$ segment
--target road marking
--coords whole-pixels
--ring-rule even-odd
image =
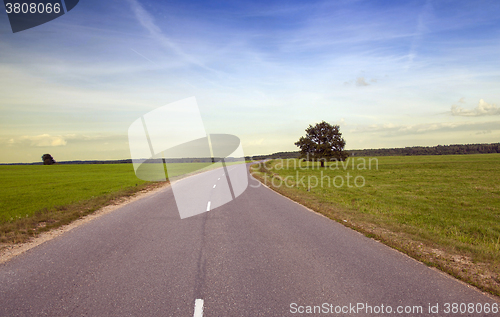
[[[220,180],[220,177],[217,179]]]
[[[215,188],[216,188],[216,184],[212,187]]]
[[[207,205],[207,210],[205,211],[209,211],[210,210],[210,206],[211,202],[209,201]]]
[[[203,310],[204,300],[202,299],[196,299],[195,302],[194,313],[193,317],[202,317],[203,315]]]

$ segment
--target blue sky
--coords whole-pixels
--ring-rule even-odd
[[[56,160],[130,158],[127,131],[131,123],[143,114],[169,103],[195,95],[208,133],[229,133],[240,137],[246,155],[298,150],[293,144],[309,125],[323,120],[339,125],[349,149],[468,143],[492,143],[500,140],[500,1],[270,1],[236,2],[121,0],[98,1],[80,0],[79,4],[66,15],[40,26],[12,34],[6,13],[0,13],[0,162],[39,162],[42,154],[51,153]]]

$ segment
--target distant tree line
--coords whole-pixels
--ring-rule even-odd
[[[500,153],[500,143],[493,143],[491,144],[473,144],[451,145],[441,145],[429,147],[415,146],[416,147],[394,148],[372,149],[354,150],[345,150],[352,156],[401,156],[424,155],[442,155],[465,154],[475,154]],[[293,151],[289,152],[279,152],[268,155],[259,155],[251,157],[254,160],[273,159],[282,158],[280,159],[298,158],[300,155],[299,151]]]
[[[413,147],[397,148],[370,149],[356,150],[345,150],[352,156],[400,156],[423,155],[442,155],[465,154],[475,154],[500,153],[500,143],[493,143],[489,144],[474,144],[452,145],[441,145],[430,147],[425,147],[417,146]],[[295,158],[299,158],[300,154],[299,151],[292,151],[288,152],[279,152],[267,155],[246,156],[245,160],[254,160],[275,159],[279,158],[284,159]],[[109,164],[132,163],[132,159],[125,159],[121,160],[100,160],[84,161],[80,160],[76,161],[61,161],[56,164]],[[196,162],[208,162],[212,158],[200,159],[183,158],[183,159],[167,160],[167,163]],[[41,165],[45,163],[45,159],[44,162],[26,163],[0,163],[0,165]],[[225,158],[226,162],[239,160],[236,158]],[[152,160],[151,163],[162,162],[159,158],[157,161]]]
[[[400,148],[376,149],[354,150],[350,151],[352,156],[402,156],[425,155],[443,155],[466,154],[477,154],[496,153],[500,153],[500,143],[495,143],[491,144],[474,144],[452,145],[441,145],[430,147],[423,147],[419,146]]]
[[[121,160],[90,160],[86,161],[82,160],[66,161],[62,161],[56,163],[62,165],[69,164],[130,164],[133,162],[132,159],[123,159]],[[224,158],[180,158],[178,159],[166,159],[166,163],[199,163],[212,162],[212,161],[219,162]],[[0,165],[40,165],[45,164],[45,159],[44,162],[24,163],[0,163]],[[243,160],[243,158],[228,157],[227,157],[223,159],[226,162],[235,162]],[[157,159],[149,159],[143,163],[163,163],[163,158]],[[246,160],[251,160],[250,156],[244,158]]]
[[[262,155],[252,156],[252,159],[255,160],[274,159],[278,159],[278,158],[282,159],[286,159],[299,158],[300,154],[300,152],[298,151],[292,151],[290,152],[278,152],[273,154],[267,155]]]

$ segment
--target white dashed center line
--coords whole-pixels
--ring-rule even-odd
[[[216,183],[213,187],[214,189],[216,187]]]
[[[194,313],[193,317],[202,317],[203,315],[203,310],[204,300],[202,299],[196,299],[195,302]]]
[[[209,201],[207,205],[207,211],[211,210],[210,209],[210,206],[211,202]]]

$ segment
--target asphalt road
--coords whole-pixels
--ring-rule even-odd
[[[346,316],[500,316],[500,313],[486,314],[454,313],[452,304],[475,304],[474,308],[498,305],[494,300],[463,284],[383,245],[310,211],[251,180],[246,191],[227,203],[227,179],[222,168],[197,176],[196,185],[204,181],[211,190],[192,204],[206,209],[210,200],[217,208],[181,220],[171,188],[132,203],[66,233],[0,265],[0,316],[293,316]],[[429,305],[438,308],[438,313],[429,313]],[[448,315],[446,302],[450,304]]]

